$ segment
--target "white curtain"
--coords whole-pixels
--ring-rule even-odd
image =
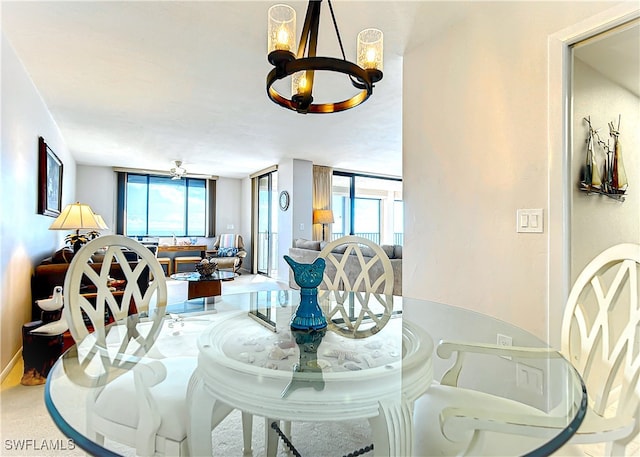
[[[332,191],[332,175],[333,171],[332,167],[313,165],[313,210],[322,209],[331,209]],[[322,240],[323,226],[320,224],[313,224],[313,240]],[[325,230],[327,240],[331,240],[331,225],[327,224]]]

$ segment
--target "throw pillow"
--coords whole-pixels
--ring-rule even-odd
[[[238,252],[238,248],[232,247],[227,248],[223,247],[222,247],[218,249],[218,257],[232,257],[236,256]]]

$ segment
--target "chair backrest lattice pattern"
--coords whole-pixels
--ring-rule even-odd
[[[146,354],[155,341],[162,327],[167,300],[167,289],[163,270],[153,252],[136,241],[119,235],[108,235],[91,240],[75,255],[69,267],[64,284],[64,314],[73,337],[77,343],[82,343],[91,333],[94,347],[89,352],[113,352],[114,358],[120,358],[124,355],[138,357]],[[124,287],[117,292],[110,287],[111,277],[111,267],[117,263],[124,277]],[[101,266],[97,270],[92,267],[91,259],[94,253],[104,249],[104,255]],[[131,264],[127,257],[131,252],[135,252],[138,258],[137,262]],[[152,277],[145,291],[141,290],[141,281],[145,286],[147,277]],[[110,316],[113,322],[106,323],[105,316]],[[149,312],[152,301],[155,303],[153,312]],[[140,325],[141,317],[146,322]]]
[[[329,290],[320,290],[318,296],[324,305],[323,310],[330,329],[336,333],[351,338],[361,338],[368,337],[379,332],[389,321],[393,312],[393,296],[389,294],[373,294],[369,292],[345,292]],[[327,296],[327,300],[321,299]]]
[[[359,291],[364,292],[391,295],[393,291],[394,277],[391,262],[381,247],[367,239],[355,236],[345,236],[329,243],[321,250],[319,257],[325,258],[326,266],[322,282],[318,288],[322,289],[349,292]],[[358,263],[355,268],[353,262]]]
[[[590,262],[578,277],[570,293],[564,315],[562,330],[562,352],[580,373],[585,381],[591,406],[596,413],[604,417],[625,416],[636,417],[640,399],[640,311],[639,302],[640,244],[620,244],[607,249]]]

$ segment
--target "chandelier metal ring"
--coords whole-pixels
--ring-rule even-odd
[[[343,111],[355,107],[367,100],[373,92],[374,83],[382,79],[382,73],[378,70],[366,70],[355,64],[348,61],[329,57],[308,57],[297,59],[280,59],[276,65],[267,76],[267,92],[270,99],[282,106],[298,112],[327,113]],[[311,103],[307,107],[283,96],[271,86],[276,82],[297,72],[306,70],[339,72],[349,76],[354,87],[361,89],[359,93],[348,99],[339,102],[315,104]]]

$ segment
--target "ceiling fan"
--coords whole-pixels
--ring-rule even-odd
[[[182,178],[187,172],[187,170],[186,169],[182,167],[182,161],[181,160],[177,160],[173,161],[174,166],[170,170],[171,180],[178,180]]]

